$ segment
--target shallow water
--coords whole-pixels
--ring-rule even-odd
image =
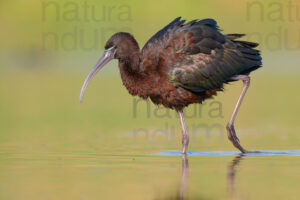
[[[235,151],[231,152],[189,152],[186,157],[177,152],[167,152],[152,154],[110,154],[98,152],[42,152],[0,153],[1,188],[0,199],[122,199],[299,199],[300,173],[299,169],[300,163],[300,150],[266,151],[260,154],[242,155]]]
[[[134,100],[121,85],[120,80],[101,77],[102,84],[92,84],[83,105],[78,105],[77,98],[83,77],[54,76],[47,74],[38,76],[14,74],[10,76],[2,76],[0,80],[1,97],[0,128],[0,200],[51,200],[136,199],[236,199],[249,200],[300,199],[299,191],[300,185],[300,166],[299,107],[300,95],[289,99],[289,103],[282,107],[282,102],[286,102],[285,97],[290,95],[290,91],[296,91],[300,80],[288,78],[262,78],[254,81],[237,119],[236,130],[242,145],[247,149],[259,150],[262,152],[242,155],[235,149],[227,138],[224,126],[229,118],[241,88],[240,84],[232,85],[226,93],[222,93],[215,99],[222,103],[222,116],[216,118],[210,117],[209,113],[214,112],[214,108],[209,107],[211,100],[195,118],[186,118],[188,128],[205,123],[212,131],[199,130],[194,133],[190,130],[190,143],[188,157],[181,157],[181,136],[178,118],[172,113],[166,117],[155,117],[156,109],[151,103],[150,112],[146,103],[140,103],[135,114],[134,109]],[[106,91],[104,96],[94,91]],[[221,129],[213,129],[217,123]],[[137,133],[136,128],[144,130]],[[263,96],[263,101],[256,96]],[[193,113],[192,106],[188,113]],[[277,90],[282,91],[279,97]],[[107,84],[112,90],[107,90]],[[274,89],[274,83],[278,83]]]
[[[224,152],[220,151],[206,152],[187,152],[187,155],[190,156],[231,156],[235,155],[252,156],[268,155],[270,156],[283,155],[300,156],[300,149],[296,149],[298,150],[267,150],[269,151],[263,150],[255,150],[255,151],[244,154],[240,154],[242,153],[238,151]],[[153,154],[151,155],[166,156],[182,156],[182,153],[180,152],[162,152]]]

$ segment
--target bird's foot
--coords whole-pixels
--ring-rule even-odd
[[[263,152],[259,151],[251,150],[252,151],[247,151],[246,154],[258,154]]]
[[[186,155],[187,153],[187,145],[185,145],[183,144],[182,154]]]
[[[228,137],[229,139],[236,148],[238,149],[244,154],[250,153],[251,152],[247,150],[242,147],[237,136],[233,125],[227,125],[226,130],[227,128]]]

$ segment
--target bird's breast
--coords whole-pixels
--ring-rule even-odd
[[[120,68],[121,77],[123,84],[131,95],[140,97],[144,99],[150,98],[153,103],[158,105],[161,104],[166,107],[174,109],[179,110],[188,105],[192,103],[199,103],[203,100],[199,96],[185,89],[180,87],[176,87],[173,83],[169,81],[168,77],[163,73],[158,72],[160,71],[153,71],[152,73],[148,74],[133,72]]]

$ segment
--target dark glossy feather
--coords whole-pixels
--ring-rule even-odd
[[[186,20],[181,20],[181,17],[178,17],[175,19],[162,29],[160,30],[147,41],[142,50],[142,52],[151,44],[161,41],[168,37],[169,35],[172,31],[173,30],[180,27],[181,25],[185,23]]]
[[[169,108],[180,110],[192,103],[200,103],[206,99],[211,97],[219,91],[223,89],[223,85],[231,81],[233,76],[243,74],[248,74],[261,66],[261,57],[259,51],[254,49],[258,44],[239,40],[245,34],[229,34],[225,35],[220,32],[215,19],[194,20],[186,23],[179,17],[158,32],[146,43],[141,52],[138,50],[138,46],[135,40],[129,35],[125,38],[118,37],[118,41],[123,41],[123,49],[118,51],[119,66],[123,83],[128,90],[133,95],[137,95],[143,98],[149,98],[156,104],[161,104]]]
[[[207,20],[193,21],[181,26],[169,39],[166,45],[173,45],[173,48],[176,48],[177,56],[172,56],[174,62],[168,72],[169,80],[179,87],[182,87],[196,93],[219,88],[223,88],[223,84],[229,82],[233,76],[243,74],[248,74],[262,65],[260,54],[258,50],[254,49],[259,44],[248,42],[235,40],[245,35],[241,34],[232,34],[224,35],[220,33],[214,20],[206,19]],[[181,41],[181,45],[174,46],[173,39],[179,42]],[[166,54],[161,55],[166,56]]]
[[[150,38],[148,42],[144,46],[141,51],[141,55],[142,59],[141,67],[145,72],[155,70],[158,65],[159,60],[163,54],[163,52],[169,45],[169,40],[175,40],[177,35],[183,32],[192,33],[196,42],[201,42],[203,38],[208,39],[203,41],[204,44],[197,47],[195,43],[194,47],[190,46],[185,49],[180,49],[180,51],[184,51],[192,54],[202,52],[210,53],[210,45],[220,45],[215,43],[215,41],[208,41],[210,37],[218,41],[224,42],[224,36],[218,32],[218,27],[216,21],[212,19],[194,20],[189,22],[185,24],[185,20],[181,20],[181,17],[178,17]],[[178,43],[179,47],[181,45],[179,37]]]

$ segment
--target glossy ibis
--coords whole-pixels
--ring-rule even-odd
[[[237,148],[243,153],[249,152],[241,146],[234,128],[234,121],[242,101],[250,84],[250,80],[249,73],[261,67],[262,61],[259,51],[255,49],[259,44],[238,40],[245,34],[223,34],[221,33],[215,20],[211,19],[197,20],[186,22],[179,17],[165,27],[156,33],[144,46],[141,51],[137,42],[130,33],[123,32],[119,32],[113,35],[106,43],[104,53],[90,73],[87,77],[82,87],[79,101],[81,102],[85,89],[90,81],[100,69],[112,59],[118,59],[120,72],[123,83],[131,95],[138,96],[145,99],[150,98],[154,104],[161,104],[166,107],[177,111],[179,115],[182,131],[182,141],[183,147],[182,152],[186,153],[189,141],[187,130],[185,124],[183,113],[183,109],[190,104],[203,102],[204,100],[212,97],[219,91],[223,90],[224,84],[234,81],[243,81],[243,89],[238,100],[230,120],[226,127],[229,139],[233,144]]]

